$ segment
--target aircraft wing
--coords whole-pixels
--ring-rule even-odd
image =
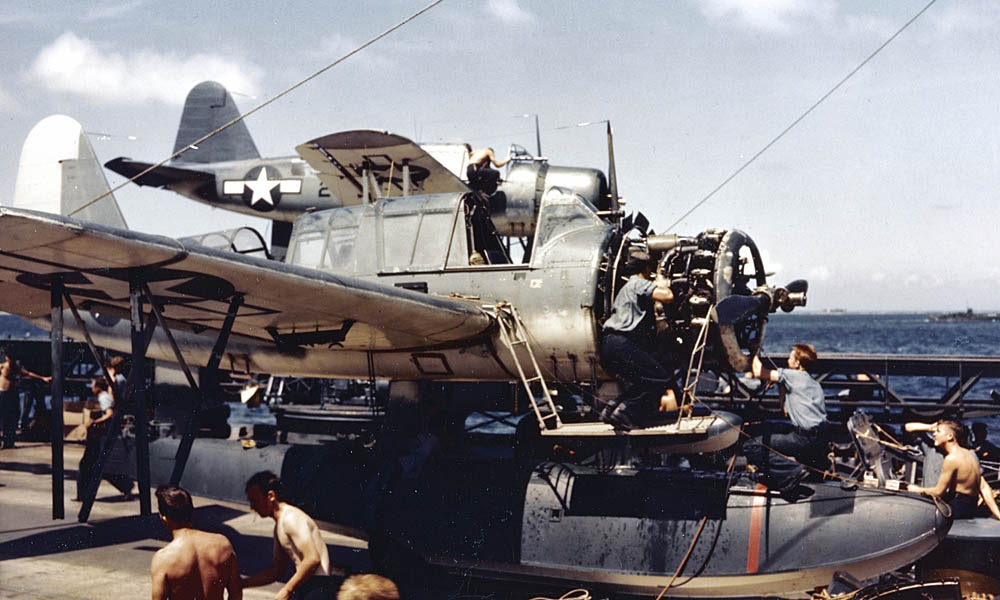
[[[0,207],[0,309],[34,319],[49,314],[51,281],[56,277],[62,278],[66,290],[80,309],[123,315],[128,315],[130,273],[147,282],[153,296],[171,325],[197,332],[220,329],[234,295],[244,296],[232,332],[284,347],[318,344],[353,350],[397,350],[461,344],[478,338],[490,328],[493,320],[474,302],[430,295],[369,281],[218,250],[163,237],[82,222],[57,215]]]
[[[208,172],[167,166],[161,166],[135,180],[134,183],[142,186],[163,187],[175,182],[183,181],[198,182],[214,182],[214,175]],[[105,163],[105,167],[125,177],[130,178],[152,166],[152,163],[146,163],[132,160],[125,157],[119,157]]]
[[[377,190],[372,196],[387,197],[403,195],[403,167],[408,164],[412,185],[421,193],[427,194],[469,191],[467,185],[454,173],[409,139],[391,133],[368,130],[357,130],[332,134],[309,141],[296,147],[296,151],[314,169],[333,195],[349,205],[363,202],[364,176],[364,165],[368,165],[375,180]]]

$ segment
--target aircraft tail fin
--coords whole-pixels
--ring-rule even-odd
[[[196,85],[187,95],[174,148],[175,153],[239,116],[239,112],[231,95],[222,84],[211,81],[206,81]],[[244,122],[240,121],[178,157],[174,162],[205,163],[260,158],[259,152]]]
[[[101,166],[85,132],[77,121],[65,115],[51,115],[38,122],[29,133],[23,145],[15,187],[13,207],[64,215],[72,213],[74,218],[121,228],[128,228],[114,196],[109,194],[93,204],[89,203],[110,189]]]

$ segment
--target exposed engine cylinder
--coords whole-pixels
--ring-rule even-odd
[[[677,365],[686,364],[700,332],[715,305],[730,296],[766,295],[767,301],[761,301],[761,310],[752,312],[735,324],[727,325],[712,324],[706,345],[705,368],[740,371],[750,370],[750,358],[760,347],[768,312],[792,303],[787,292],[783,295],[767,287],[765,271],[759,253],[751,237],[738,230],[719,230],[709,229],[694,237],[671,235],[651,235],[639,240],[625,240],[620,257],[629,256],[628,246],[636,246],[649,253],[658,263],[656,274],[658,281],[666,281],[674,294],[674,301],[666,305],[656,304],[657,349],[665,362]],[[804,303],[804,291],[795,303]],[[779,297],[784,301],[783,305],[775,302]]]

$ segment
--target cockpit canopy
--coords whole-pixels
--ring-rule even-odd
[[[288,258],[291,264],[354,275],[427,272],[464,268],[512,266],[506,239],[499,235],[490,218],[488,205],[481,195],[473,193],[448,193],[398,198],[305,214],[295,222]],[[539,213],[538,225],[529,258],[531,266],[589,264],[594,261],[594,253],[599,251],[611,225],[603,220],[589,201],[567,190],[552,188],[544,196]]]
[[[294,264],[349,274],[423,272],[470,266],[470,255],[476,252],[489,264],[505,264],[511,262],[504,246],[490,225],[486,208],[476,194],[451,193],[408,197],[371,204],[334,209],[303,215],[295,223],[289,261]]]

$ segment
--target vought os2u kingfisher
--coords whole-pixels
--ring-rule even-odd
[[[214,440],[198,440],[184,480],[187,487],[219,479],[217,470],[259,469],[265,461],[299,486],[302,503],[323,519],[365,529],[378,563],[390,568],[409,556],[428,569],[557,587],[586,585],[638,596],[653,596],[681,573],[669,596],[797,595],[828,583],[837,569],[862,579],[911,563],[934,547],[950,525],[928,500],[818,483],[809,501],[789,502],[720,469],[714,455],[738,441],[740,419],[724,413],[680,417],[672,424],[624,433],[602,423],[573,422],[553,399],[551,388],[575,389],[596,397],[614,386],[598,354],[601,326],[621,285],[623,265],[634,249],[650,254],[676,298],[659,312],[661,352],[681,366],[696,354],[703,370],[744,371],[762,338],[768,312],[804,303],[804,282],[783,289],[768,285],[760,254],[751,238],[738,230],[708,230],[697,234],[653,233],[642,215],[624,216],[618,205],[612,162],[607,179],[596,170],[566,169],[555,179],[546,161],[522,158],[497,195],[482,195],[425,149],[394,134],[363,130],[322,136],[297,147],[301,157],[325,184],[337,183],[359,197],[329,208],[301,212],[294,221],[284,262],[255,256],[64,216],[103,191],[97,177],[76,178],[75,162],[93,158],[83,136],[75,156],[59,156],[61,187],[34,195],[26,184],[14,208],[0,208],[0,308],[45,323],[56,295],[86,313],[79,322],[67,318],[67,335],[83,337],[83,327],[97,344],[127,351],[130,315],[160,322],[145,352],[151,357],[253,373],[392,380],[394,398],[417,407],[435,404],[420,381],[521,382],[530,401],[540,444],[517,459],[478,458],[441,430],[432,443],[403,427],[393,439],[372,449],[354,442],[308,451],[280,445],[258,453],[229,454]],[[656,458],[665,452],[702,453],[693,469],[664,467]],[[530,237],[521,261],[511,259],[509,236]],[[637,451],[608,464],[601,450],[613,446]],[[176,442],[159,440],[153,457],[168,457]],[[50,128],[81,136],[79,126],[62,120]],[[555,440],[576,454],[551,454]],[[532,174],[522,187],[512,173]]]

